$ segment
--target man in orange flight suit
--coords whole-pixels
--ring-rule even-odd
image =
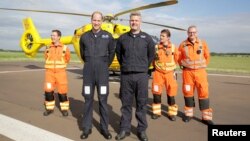
[[[208,84],[206,68],[208,64],[210,59],[210,55],[208,47],[205,41],[201,40],[197,37],[197,27],[195,26],[191,26],[188,28],[187,35],[188,33],[188,38],[180,44],[179,49],[180,56],[179,57],[179,63],[181,67],[183,70],[182,77],[183,75],[183,86],[182,88],[184,96],[185,103],[184,112],[185,113],[183,119],[184,122],[189,122],[193,116],[193,107],[195,107],[194,92],[196,87],[197,89],[198,96],[199,102],[199,107],[202,113],[202,121],[204,124],[211,125],[213,124],[212,117],[212,110],[209,106],[209,99]]]
[[[178,59],[178,51],[175,47],[170,41],[171,32],[167,29],[163,29],[161,32],[160,37],[160,42],[156,47],[156,57],[153,62],[153,67],[154,65],[155,70],[153,74],[152,87],[153,98],[152,111],[153,109],[152,119],[156,119],[160,117],[161,115],[161,95],[164,87],[165,85],[167,95],[168,105],[168,116],[171,121],[175,121],[178,110],[178,106],[175,102],[175,97],[177,93],[177,84],[175,70]]]
[[[67,63],[70,61],[70,51],[68,47],[60,42],[61,34],[62,33],[58,30],[52,30],[51,38],[52,42],[50,46],[46,48],[44,55],[45,57],[45,81],[44,85],[45,95],[45,107],[46,111],[43,113],[45,117],[49,115],[54,112],[55,102],[54,92],[56,88],[57,88],[61,111],[63,116],[68,116],[69,102],[68,97],[67,99],[68,85],[66,70]]]

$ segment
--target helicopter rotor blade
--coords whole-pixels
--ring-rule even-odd
[[[152,25],[164,27],[170,28],[182,31],[187,31],[184,29],[180,28],[172,26],[171,26],[160,24],[149,22],[142,21],[142,23],[151,24]]]
[[[168,1],[167,1],[156,3],[143,6],[131,9],[121,12],[118,13],[113,16],[116,17],[117,17],[124,14],[129,13],[133,11],[137,11],[147,9],[159,7],[170,5],[172,5],[178,3],[178,1],[176,0],[170,0]]]
[[[63,12],[51,11],[39,10],[35,10],[23,9],[19,9],[5,8],[0,8],[0,10],[4,10],[15,11],[19,11],[32,12],[47,13],[61,14],[68,15],[82,16],[86,16],[90,17],[92,15],[87,14],[75,13],[67,12]]]
[[[144,23],[157,26],[165,27],[173,29],[183,31],[187,31],[185,29],[177,27],[160,24],[156,23],[149,22],[143,21],[141,22]],[[130,21],[127,19],[118,19],[121,21]]]

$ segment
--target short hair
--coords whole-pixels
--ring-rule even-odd
[[[62,37],[61,36],[62,34],[60,30],[56,29],[52,30],[52,32],[56,32],[58,36]]]
[[[164,33],[168,36],[166,37],[171,37],[171,35],[170,30],[166,29],[164,29],[160,31],[162,32],[160,33]]]
[[[96,11],[92,13],[91,18],[92,20],[94,16],[96,14],[97,14],[101,15],[102,21],[103,19],[103,15],[100,11]]]
[[[131,18],[133,16],[137,16],[141,17],[141,13],[138,11],[133,11],[135,12],[131,12],[130,17]]]
[[[193,25],[192,25],[188,27],[188,32],[189,30],[189,29],[193,28],[197,29],[197,26]]]

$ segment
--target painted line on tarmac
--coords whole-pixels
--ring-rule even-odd
[[[228,77],[232,77],[245,78],[250,78],[250,76],[238,75],[234,75],[220,74],[212,74],[208,73],[209,76],[215,76]],[[179,71],[178,71],[177,73],[183,73]]]
[[[27,72],[40,71],[45,69],[33,69],[31,70],[25,70],[11,71],[0,71],[0,74],[11,73],[16,73],[23,72]]]
[[[72,140],[67,138],[51,132],[45,130],[34,126],[23,122],[9,117],[4,115],[0,114],[0,134],[4,135],[5,136],[14,140],[23,141],[43,141],[47,140],[60,141],[74,141]]]
[[[0,71],[0,74],[10,73],[14,73],[27,72],[39,71],[46,70],[44,69],[30,69],[28,70],[24,70],[10,71]],[[80,69],[82,68],[67,68],[67,70],[73,70]]]
[[[235,75],[231,75],[217,74],[209,74],[207,75],[214,76],[222,76],[226,77],[224,76],[228,77],[232,77],[245,78],[250,78],[250,76],[245,76]]]

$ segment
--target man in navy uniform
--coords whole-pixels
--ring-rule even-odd
[[[100,130],[102,135],[107,139],[111,139],[113,137],[108,130],[109,118],[109,112],[107,102],[108,97],[109,93],[109,66],[112,62],[114,58],[115,52],[115,43],[112,35],[108,32],[101,29],[101,25],[103,20],[103,16],[101,12],[96,11],[92,15],[91,20],[92,26],[92,30],[89,31],[83,34],[80,39],[80,49],[81,57],[84,62],[83,75],[83,83],[82,94],[85,100],[84,104],[83,119],[82,128],[83,126],[83,132],[80,139],[87,139],[92,132],[93,108],[94,95],[95,87],[97,88],[98,97],[99,101],[100,121]]]
[[[130,28],[131,28],[130,32],[124,34],[120,36],[117,42],[116,51],[117,58],[121,67],[121,76],[120,97],[122,104],[121,110],[122,116],[120,122],[120,130],[116,137],[116,140],[121,140],[130,135],[132,115],[132,111],[133,99],[135,96],[136,104],[136,118],[138,122],[137,131],[137,135],[140,140],[145,141],[149,140],[146,134],[147,125],[146,114],[147,110],[148,90],[148,69],[151,63],[154,58],[155,52],[155,44],[151,36],[144,32],[142,32],[140,28],[141,24],[141,14],[138,12],[134,12],[130,14]]]

